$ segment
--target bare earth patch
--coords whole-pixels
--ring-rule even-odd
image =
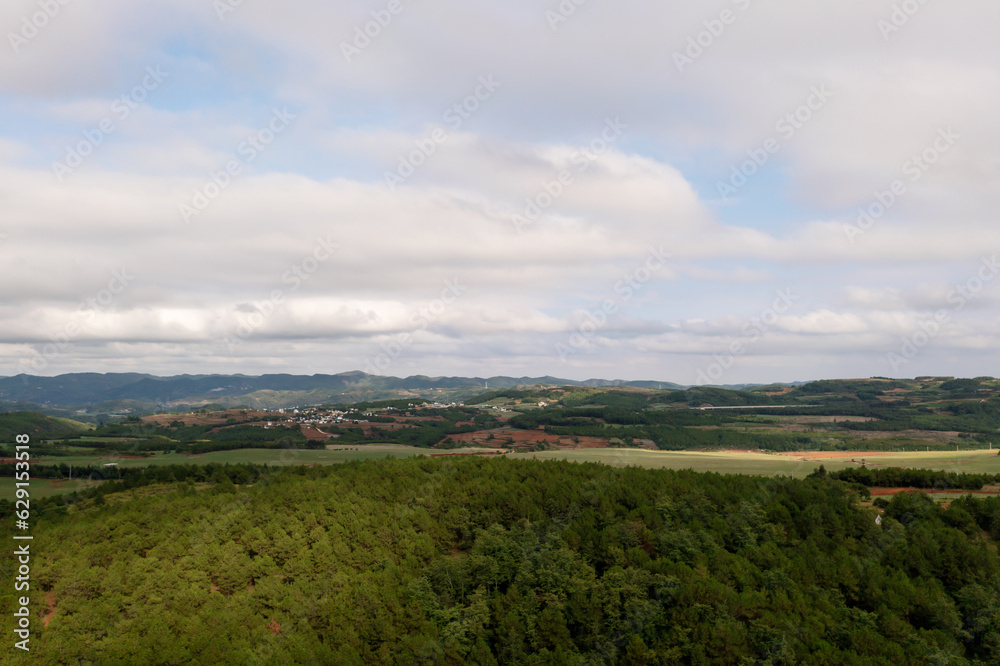
[[[855,459],[859,461],[865,459],[872,457],[885,456],[892,456],[893,452],[886,452],[850,451],[846,452],[838,451],[801,451],[799,452],[776,452],[775,455],[793,457],[800,460],[823,459]]]
[[[998,494],[996,490],[982,490],[976,491],[972,490],[950,489],[922,489],[901,487],[885,488],[879,488],[873,487],[869,489],[873,497],[878,496],[892,496],[901,493],[945,494],[956,495],[964,495],[968,494],[977,495],[994,495]]]
[[[804,424],[817,423],[859,422],[869,422],[877,420],[873,417],[851,416],[795,416],[793,417],[784,417],[780,419],[784,422]]]
[[[313,440],[324,441],[335,437],[334,435],[323,431],[316,427],[311,425],[302,425],[301,430],[302,434],[308,439]]]
[[[453,435],[448,436],[453,442],[488,447],[505,447],[515,449],[529,448],[542,444],[554,449],[588,449],[607,448],[609,444],[609,439],[583,436],[575,437],[562,437],[540,430],[522,430],[504,427],[500,428]]]
[[[179,414],[160,414],[143,417],[143,422],[147,424],[152,423],[162,426],[166,426],[175,421],[181,421],[185,426],[198,425],[221,425],[231,418],[241,421],[252,419],[265,421],[272,420],[283,415],[263,410],[247,410],[244,415],[242,410],[235,409],[218,412],[213,412],[206,414],[191,413]]]
[[[51,620],[53,618],[56,611],[56,597],[54,591],[48,591],[45,596],[45,600],[48,607],[48,612],[43,617],[43,622],[45,627],[48,627]]]

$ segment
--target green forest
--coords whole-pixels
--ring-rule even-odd
[[[865,486],[819,473],[803,481],[540,461],[410,458],[275,470],[243,466],[151,470],[101,486],[100,492],[53,498],[34,506],[31,606],[33,619],[31,663],[50,664],[865,664],[1000,664],[1000,498],[958,497],[945,509],[923,495],[898,494],[880,511],[868,505]],[[3,569],[2,611],[8,618],[13,606],[11,569]],[[4,535],[10,543],[10,506],[4,506]]]

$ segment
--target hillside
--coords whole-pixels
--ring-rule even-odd
[[[994,663],[1000,647],[1000,561],[996,556],[1000,501],[957,498],[946,510],[922,495],[897,495],[881,511],[862,503],[865,491],[828,478],[771,479],[532,461],[409,459],[273,472],[243,466],[166,468],[155,475],[103,486],[95,501],[72,496],[39,502],[35,542],[45,544],[44,556],[32,560],[32,658],[37,663],[327,663],[345,665],[396,663],[554,664],[645,664],[710,663],[906,665]],[[3,587],[0,612],[12,613],[12,586]]]
[[[1000,383],[991,378],[959,379],[947,378],[826,380],[791,384],[712,386],[685,386],[669,382],[590,379],[581,382],[553,377],[439,377],[413,376],[404,378],[375,376],[358,371],[331,375],[184,375],[169,377],[135,374],[71,374],[54,377],[19,376],[0,378],[0,408],[16,409],[19,404],[63,416],[70,409],[83,409],[90,416],[114,413],[151,413],[158,410],[243,407],[265,409],[324,404],[341,404],[399,398],[422,398],[444,401],[467,401],[484,392],[518,390],[530,392],[561,386],[585,389],[633,388],[654,392],[677,392],[668,402],[708,404],[715,406],[763,405],[784,402],[808,404],[874,400],[928,402],[1000,395]]]
[[[11,412],[7,413],[0,413],[0,443],[13,443],[17,435],[26,434],[31,436],[32,440],[51,438],[59,438],[77,434],[88,431],[92,426],[68,419],[51,417],[35,412]]]
[[[359,371],[333,375],[316,375],[308,376],[280,374],[258,376],[220,375],[159,377],[136,374],[70,374],[52,377],[22,375],[0,378],[0,403],[31,403],[46,407],[89,407],[91,411],[151,411],[166,406],[197,408],[210,404],[227,407],[242,406],[272,408],[323,403],[345,403],[401,397],[424,397],[438,399],[460,399],[477,392],[485,386],[510,387],[539,384],[545,385],[608,386],[631,385],[668,388],[679,388],[669,383],[593,379],[581,382],[550,377],[529,378],[499,377],[482,378],[413,376],[406,378],[372,376]]]
[[[914,380],[826,380],[798,386],[767,386],[738,391],[714,387],[675,389],[532,385],[470,393],[463,404],[393,394],[393,399],[342,404],[323,399],[323,391],[293,392],[258,391],[241,397],[252,405],[226,409],[217,402],[195,410],[173,407],[153,413],[102,417],[87,442],[50,448],[49,455],[150,455],[156,452],[189,454],[250,449],[349,447],[388,444],[444,449],[479,448],[531,452],[554,450],[641,448],[656,451],[806,451],[933,452],[1000,448],[1000,383],[992,379],[921,378]],[[300,401],[326,405],[290,410]],[[367,395],[343,392],[342,399]],[[263,407],[277,402],[283,409]]]

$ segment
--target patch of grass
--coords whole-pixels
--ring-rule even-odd
[[[31,479],[29,489],[31,498],[40,498],[66,494],[100,485],[101,481],[92,481],[84,479],[76,479],[72,481],[41,479]],[[0,479],[0,497],[12,502],[15,498],[16,483],[13,478],[5,477]]]
[[[516,458],[561,459],[576,462],[599,462],[618,467],[632,465],[649,468],[692,469],[696,471],[767,476],[784,475],[803,478],[822,464],[829,471],[857,467],[863,459],[869,465],[892,467],[906,467],[946,471],[976,473],[1000,473],[1000,456],[990,451],[883,453],[876,455],[864,452],[844,452],[834,457],[821,457],[812,452],[803,452],[792,455],[722,452],[671,452],[625,449],[587,449],[583,450],[551,451],[510,454]]]
[[[71,464],[78,466],[116,463],[122,467],[144,467],[150,465],[229,463],[229,464],[248,463],[273,466],[284,466],[318,464],[336,464],[348,461],[390,457],[401,458],[441,452],[429,449],[388,444],[347,447],[343,450],[242,449],[194,455],[173,453],[156,455],[143,458],[127,458],[111,454],[97,455],[46,456],[34,458],[34,463],[40,465]]]
[[[695,471],[768,476],[785,475],[803,478],[813,471],[820,463],[801,462],[784,456],[761,454],[741,454],[718,452],[670,452],[627,449],[587,449],[583,450],[550,451],[510,454],[516,458],[562,459],[574,462],[598,462],[614,466],[636,466],[648,468],[691,469]]]
[[[562,459],[577,462],[599,462],[618,467],[631,465],[650,468],[691,469],[696,471],[767,476],[784,475],[803,478],[822,464],[829,471],[856,467],[864,460],[869,466],[914,468],[958,472],[1000,474],[1000,458],[995,451],[865,452],[850,451],[824,453],[806,451],[790,454],[727,452],[655,451],[640,449],[579,449],[572,450],[529,452],[508,454],[516,458]],[[280,450],[244,449],[191,456],[183,454],[159,454],[148,458],[138,459],[94,455],[43,457],[34,459],[36,464],[101,465],[114,462],[123,467],[142,467],[150,465],[229,463],[249,463],[273,466],[340,464],[348,461],[449,453],[445,451],[388,444],[374,444],[366,446],[334,446],[326,450]],[[3,479],[11,484],[0,488],[14,488],[12,479]],[[32,482],[33,489],[41,480]]]

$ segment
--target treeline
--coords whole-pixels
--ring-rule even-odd
[[[422,423],[419,427],[390,430],[383,430],[374,426],[367,435],[342,436],[337,440],[338,444],[381,442],[424,448],[431,448],[449,436],[477,431],[481,429],[481,425],[469,426],[456,426],[448,422],[431,421]]]
[[[574,408],[558,406],[517,415],[510,421],[517,427],[534,428],[540,425],[577,426],[586,424],[583,419],[599,419],[612,424],[645,425],[710,425],[727,426],[747,417],[803,416],[856,417],[873,419],[869,421],[840,420],[822,427],[858,431],[895,432],[917,429],[960,432],[983,444],[987,444],[1000,428],[1000,399],[958,403],[948,406],[945,414],[938,414],[925,407],[912,407],[906,401],[885,402],[878,400],[863,402],[848,397],[845,402],[815,406],[793,406],[779,410],[750,408],[739,411],[738,415],[690,409],[653,409],[653,405],[662,404],[663,398],[626,394],[608,394],[619,396],[606,401],[612,404],[579,405]],[[606,395],[587,397],[601,403]]]
[[[342,445],[356,444],[361,445],[374,442],[390,443],[429,449],[450,436],[496,427],[499,423],[493,415],[474,408],[458,406],[431,410],[422,410],[418,415],[440,417],[440,419],[414,422],[403,428],[385,430],[369,419],[374,424],[366,431],[361,428],[341,428],[336,431],[340,436],[335,443]],[[456,425],[462,422],[468,422],[474,425]]]
[[[343,410],[353,408],[362,411],[390,408],[404,411],[409,408],[430,403],[430,400],[419,398],[407,398],[403,399],[396,399],[360,402],[347,405],[343,405],[335,406],[335,408]]]
[[[206,465],[170,465],[135,468],[107,467],[100,465],[72,466],[72,478],[103,482],[68,494],[31,499],[32,515],[33,519],[52,520],[68,515],[68,508],[92,499],[99,505],[103,505],[109,495],[156,484],[190,484],[184,487],[193,492],[193,484],[212,483],[226,488],[256,483],[263,478],[270,478],[274,472],[266,465],[256,465],[247,463],[231,464],[210,463]],[[68,465],[32,465],[32,479],[69,479],[71,470]],[[14,512],[14,503],[5,499],[0,499],[0,514],[7,516]],[[0,471],[6,474],[13,465],[2,465]]]
[[[799,386],[792,390],[789,395],[794,396],[815,396],[825,394],[861,394],[865,395],[878,394],[897,389],[914,389],[914,382],[897,380],[820,380]]]
[[[46,416],[40,412],[28,411],[18,411],[0,413],[0,442],[14,442],[17,436],[27,434],[34,440],[49,438],[76,437],[86,429],[85,425],[74,421]]]
[[[677,426],[706,425],[717,426],[737,422],[739,418],[713,411],[662,409],[631,409],[619,406],[593,406],[570,408],[547,408],[516,415],[510,419],[509,423],[516,428],[535,429],[542,425],[567,426],[593,425],[601,422],[620,425],[670,425]]]
[[[934,489],[947,490],[951,489],[972,490],[981,490],[984,486],[1000,483],[1000,474],[985,474],[963,473],[918,469],[884,468],[872,468],[862,467],[841,470],[827,473],[830,478],[851,483],[856,483],[869,487],[883,487],[892,488],[909,487],[921,489]],[[813,474],[820,476],[827,474],[822,467]]]
[[[276,439],[268,438],[260,439],[248,438],[236,440],[221,439],[213,441],[198,441],[190,443],[177,442],[161,437],[146,439],[124,439],[116,441],[87,441],[74,445],[78,448],[68,448],[57,442],[34,445],[35,454],[51,457],[62,457],[79,456],[83,447],[105,455],[118,455],[150,458],[159,453],[179,453],[196,455],[214,452],[248,449],[279,450],[323,449],[327,445],[324,441],[308,439],[299,432],[299,436]],[[362,434],[349,441],[363,442],[366,438]]]
[[[209,431],[219,426],[186,426],[173,428],[158,426],[127,424],[117,424],[101,428],[96,435],[106,437],[121,437],[121,440],[92,441],[80,442],[77,446],[129,455],[149,455],[155,453],[177,452],[195,454],[242,449],[290,449],[323,448],[324,443],[306,438],[299,427],[276,426],[271,428],[244,425],[223,428],[213,432]],[[46,455],[71,455],[69,451],[56,447],[45,450]]]
[[[229,472],[210,490],[198,492],[179,478],[173,493],[65,507],[39,519],[32,534],[46,549],[32,569],[33,659],[39,663],[105,663],[566,664],[856,664],[860,665],[991,664],[1000,652],[1000,565],[995,550],[1000,531],[1000,500],[958,499],[944,510],[924,496],[898,495],[887,504],[881,526],[848,485],[828,478],[776,479],[537,461],[414,458],[273,471],[257,476],[252,486],[235,485]],[[13,585],[0,588],[1,613],[13,612]]]
[[[717,406],[773,405],[778,404],[773,397],[761,393],[704,387],[698,387],[685,390],[668,390],[649,392],[613,391],[571,394],[562,399],[562,404],[568,407],[595,405],[621,409],[638,410],[656,405],[699,406],[706,403]]]
[[[719,449],[735,448],[774,451],[786,451],[818,449],[823,445],[807,435],[792,433],[741,431],[729,426],[739,426],[739,417],[698,410],[656,410],[630,411],[617,407],[594,407],[588,408],[537,410],[513,417],[509,422],[514,427],[525,429],[536,429],[544,427],[545,431],[563,437],[580,437],[619,438],[627,442],[637,439],[650,439],[662,450]],[[716,426],[702,429],[688,426]]]
[[[221,451],[227,451],[248,449],[279,450],[325,449],[326,442],[318,440],[307,440],[304,436],[300,438],[291,438],[274,441],[257,441],[249,440],[227,441],[201,442],[190,444],[180,451],[196,455]]]
[[[471,405],[483,404],[498,399],[507,398],[505,399],[526,400],[536,402],[540,400],[550,399],[560,397],[565,393],[566,389],[555,388],[551,389],[502,389],[486,391],[480,394],[471,397],[465,400],[465,403]]]
[[[157,465],[138,467],[107,466],[102,464],[92,465],[72,465],[72,471],[70,465],[63,463],[57,465],[32,464],[30,472],[33,479],[69,479],[72,472],[72,479],[134,481],[144,478],[144,484],[193,480],[199,482],[215,479],[220,474],[228,475],[233,483],[246,483],[268,472],[270,468],[266,465],[257,465],[249,463],[230,464],[226,463]],[[15,465],[11,463],[0,464],[0,476],[13,476],[15,472]]]
[[[286,426],[282,425],[265,428],[260,426],[235,424],[222,426],[216,425],[185,425],[178,421],[174,426],[128,422],[106,425],[99,428],[90,434],[97,437],[125,437],[139,439],[151,439],[162,438],[165,444],[170,440],[174,442],[190,443],[202,440],[217,441],[237,441],[266,442],[306,440],[298,426]]]

